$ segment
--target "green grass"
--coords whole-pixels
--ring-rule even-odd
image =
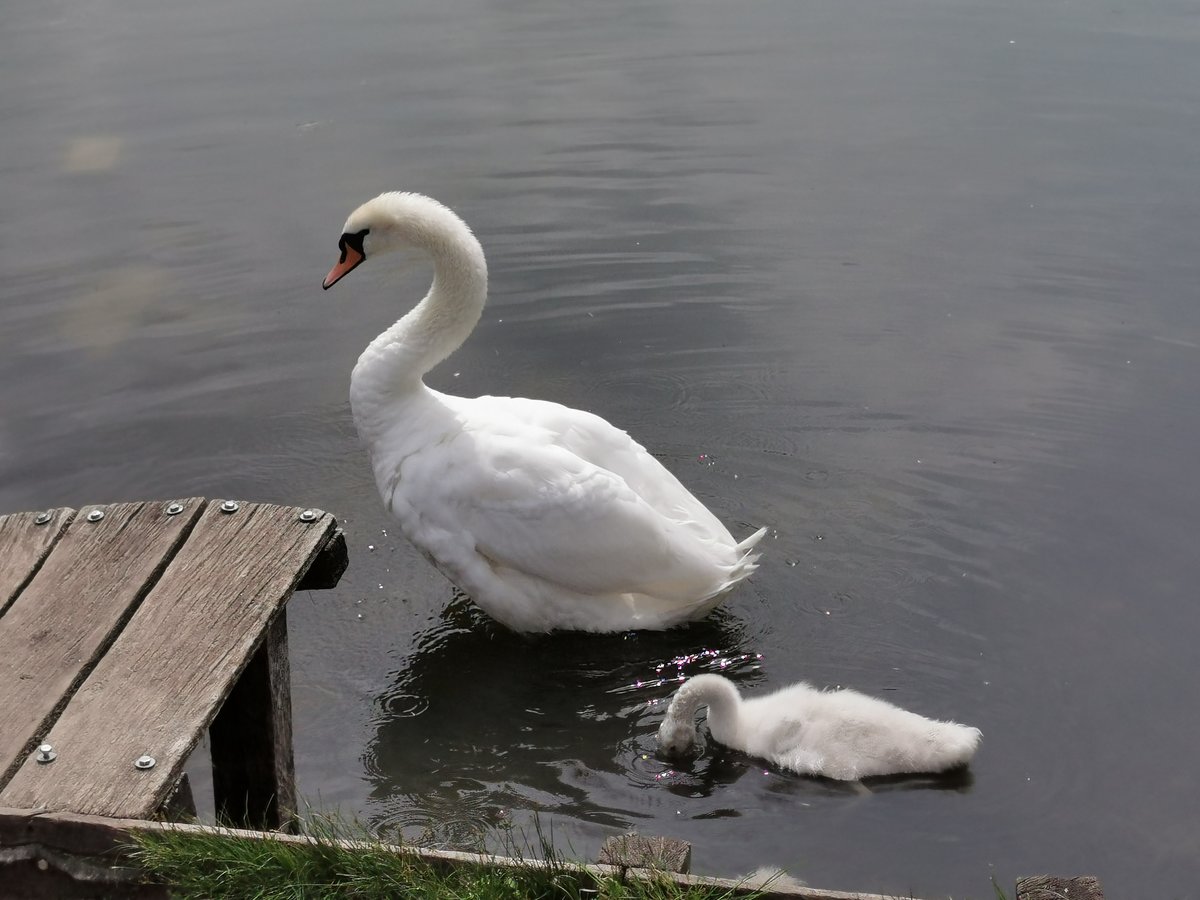
[[[132,856],[146,872],[170,885],[174,898],[244,898],[248,900],[301,900],[427,898],[434,900],[524,900],[528,898],[551,900],[732,900],[733,891],[700,887],[683,888],[664,878],[647,881],[592,877],[582,865],[561,859],[542,840],[542,861],[519,867],[443,866],[414,854],[398,853],[377,841],[355,836],[352,847],[338,838],[346,838],[346,826],[321,818],[304,823],[314,841],[306,843],[255,839],[220,833],[189,831],[137,831]]]

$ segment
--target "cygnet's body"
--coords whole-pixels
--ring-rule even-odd
[[[689,679],[676,692],[658,732],[659,749],[671,756],[688,752],[697,742],[695,715],[700,707],[708,706],[708,728],[715,741],[797,773],[850,781],[872,776],[937,772],[966,764],[973,757],[982,735],[976,727],[928,719],[873,697],[846,689],[823,691],[801,682],[767,695],[743,699],[730,680],[715,674],[702,674]]]
[[[740,541],[664,467],[629,435],[594,414],[546,401],[495,396],[455,397],[426,387],[422,376],[458,348],[477,324],[487,296],[487,268],[480,243],[457,214],[431,198],[411,193],[386,193],[362,205],[347,220],[339,243],[340,259],[323,282],[326,290],[370,257],[413,247],[431,260],[435,276],[427,296],[365,349],[351,377],[351,406],[358,432],[369,448],[378,490],[408,539],[492,617],[515,630],[535,632],[568,629],[602,632],[666,628],[703,617],[755,569],[762,529]]]

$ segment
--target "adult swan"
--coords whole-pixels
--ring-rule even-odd
[[[663,629],[703,617],[756,568],[753,550],[766,528],[739,542],[675,477],[624,432],[595,415],[546,401],[488,396],[461,399],[428,388],[421,378],[460,346],[478,322],[487,296],[487,268],[482,248],[466,224],[446,206],[419,194],[392,192],[365,203],[350,215],[339,241],[340,257],[322,284],[327,290],[367,259],[407,246],[428,254],[435,272],[430,290],[420,303],[369,344],[352,372],[350,398],[356,428],[369,449],[378,490],[409,540],[493,618],[518,631]]]

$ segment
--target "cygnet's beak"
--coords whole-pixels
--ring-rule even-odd
[[[366,256],[348,244],[343,244],[341,258],[328,273],[323,282],[323,289],[327,290],[365,260]]]

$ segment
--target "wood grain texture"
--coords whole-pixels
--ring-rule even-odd
[[[21,590],[34,575],[64,531],[75,512],[67,507],[45,511],[16,513],[0,517],[0,616],[7,609]],[[38,525],[38,519],[46,515],[49,519]]]
[[[292,827],[296,811],[296,801],[290,694],[290,671],[287,647],[286,608],[281,610],[269,627],[266,637],[243,672],[210,726],[210,738],[215,808],[222,820],[239,827],[282,829]]]
[[[189,500],[183,514],[167,516],[164,503],[133,502],[82,508],[27,586],[0,619],[0,788],[24,761],[73,692],[101,656],[161,572],[199,514],[201,501]],[[105,514],[99,521],[89,522],[86,517],[97,508]]]
[[[627,833],[608,837],[601,848],[598,860],[602,864],[623,868],[643,868],[666,872],[687,873],[690,869],[692,848],[690,843],[679,839],[656,836],[645,836],[635,833]]]
[[[1092,876],[1078,876],[1069,878],[1047,875],[1024,877],[1018,881],[1016,887],[1016,900],[1104,900],[1104,894],[1098,879]]]
[[[176,782],[188,756],[309,564],[332,534],[337,522],[325,513],[309,524],[301,521],[295,508],[245,503],[232,515],[220,512],[221,500],[209,502],[185,543],[102,660],[69,703],[46,739],[55,746],[60,758],[47,766],[28,759],[0,795],[2,805],[30,808],[64,809],[107,816],[147,817],[153,815]],[[155,767],[138,771],[133,762],[144,754],[155,757]]]
[[[32,811],[0,809],[0,894],[0,900],[131,900],[170,900],[165,886],[147,883],[144,873],[129,860],[129,830],[107,824],[110,820],[94,819],[49,819]],[[121,835],[127,844],[120,845]]]

